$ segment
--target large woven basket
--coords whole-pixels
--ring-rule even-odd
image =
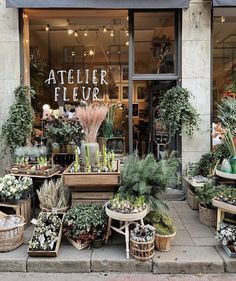
[[[216,227],[216,218],[217,216],[216,209],[209,209],[205,207],[201,204],[199,204],[199,219],[201,223],[206,225]]]
[[[141,261],[145,261],[151,259],[154,255],[154,237],[151,241],[147,242],[138,242],[130,238],[130,252],[132,256],[136,259]]]
[[[6,252],[11,251],[17,248],[23,243],[24,237],[24,217],[17,215],[12,215],[19,218],[20,218],[21,221],[19,225],[9,228],[0,228],[0,252]],[[9,215],[3,217],[4,219],[8,219],[12,216],[7,216]]]

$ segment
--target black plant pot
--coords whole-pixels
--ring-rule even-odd
[[[103,238],[96,238],[98,239],[94,239],[93,242],[93,248],[101,248],[103,244]]]

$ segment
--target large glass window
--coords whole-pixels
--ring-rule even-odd
[[[175,40],[175,12],[136,12],[134,15],[134,38],[135,60],[135,74],[171,74],[175,73],[176,66],[175,51],[176,53]]]
[[[236,31],[236,8],[214,8],[213,37],[213,90],[214,112],[215,117],[216,115],[216,104],[221,102],[222,99],[226,97],[231,97],[236,99]]]

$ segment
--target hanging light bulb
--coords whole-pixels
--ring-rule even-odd
[[[129,41],[126,41],[125,45],[128,46],[129,46]]]
[[[221,16],[221,23],[224,23],[225,21],[225,17],[223,16]]]
[[[91,48],[89,51],[89,55],[92,56],[94,55],[94,52]]]
[[[110,32],[110,36],[113,37],[114,37],[114,30],[111,30]]]
[[[124,35],[129,36],[129,32],[126,28],[125,33],[126,34]]]
[[[84,56],[87,56],[87,54],[88,53],[84,52]]]
[[[74,31],[72,29],[68,29],[68,35],[72,35]]]
[[[48,32],[50,28],[48,23],[45,28],[45,32],[46,30]]]
[[[107,29],[104,25],[102,29],[103,32],[107,32]]]
[[[78,37],[78,33],[77,30],[75,30],[74,35],[76,37]]]
[[[84,32],[84,36],[87,37],[88,35],[88,31],[86,29]]]

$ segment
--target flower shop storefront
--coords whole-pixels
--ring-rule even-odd
[[[153,151],[157,158],[162,158],[168,150],[181,150],[179,137],[173,137],[168,135],[165,125],[159,121],[159,106],[161,98],[168,89],[178,85],[181,77],[181,58],[180,53],[181,39],[180,35],[181,23],[181,8],[186,7],[187,1],[177,1],[173,7],[171,1],[156,3],[152,2],[138,7],[132,0],[127,7],[111,2],[109,7],[106,1],[99,3],[99,8],[94,4],[93,9],[84,9],[83,2],[77,9],[58,7],[55,2],[49,7],[22,2],[22,6],[17,2],[9,1],[9,5],[18,5],[26,8],[22,10],[23,60],[22,69],[25,83],[30,85],[37,91],[32,103],[37,115],[35,128],[42,131],[42,140],[45,136],[45,128],[47,121],[42,124],[41,119],[49,115],[53,118],[64,116],[69,119],[73,120],[76,106],[82,102],[103,103],[109,104],[111,108],[104,124],[100,130],[98,141],[101,147],[104,143],[112,150],[122,154],[131,152],[137,149],[141,156]],[[68,140],[61,139],[61,144],[67,144]],[[55,137],[51,142],[58,143]]]

